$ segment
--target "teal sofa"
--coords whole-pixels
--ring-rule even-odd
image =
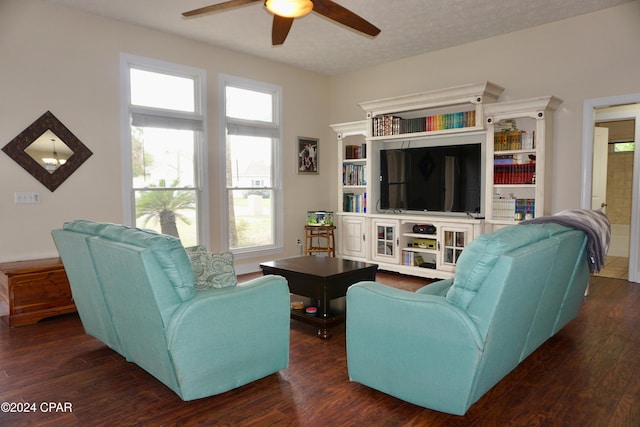
[[[404,291],[374,282],[361,282],[350,287],[347,294],[347,312],[346,337],[348,372],[351,380],[420,406],[452,414],[461,415],[532,352],[578,315],[590,275],[585,248],[588,240],[584,233],[558,224],[543,224],[505,227],[495,232],[478,237],[465,248],[458,261],[454,278],[429,284],[415,292]]]
[[[290,297],[286,280],[278,276],[266,276],[220,289],[195,290],[195,275],[190,258],[177,238],[149,231],[113,224],[77,220],[63,224],[63,228],[54,230],[52,234],[68,276],[73,297],[85,331],[151,374],[185,400],[191,400],[225,392],[286,368],[289,361],[289,335]]]

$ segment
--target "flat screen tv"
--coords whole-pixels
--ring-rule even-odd
[[[406,211],[416,211],[442,213],[446,212],[461,213],[480,213],[481,205],[481,191],[482,155],[480,143],[458,145],[380,150],[380,206],[381,210]]]

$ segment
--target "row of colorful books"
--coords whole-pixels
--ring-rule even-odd
[[[519,216],[519,219],[535,217],[535,199],[525,199],[507,198],[496,196],[493,200],[493,219],[500,220],[514,220]]]
[[[366,167],[365,165],[349,163],[343,163],[343,185],[366,185]]]
[[[493,198],[493,219],[498,220],[515,220],[515,209],[516,199],[510,198]]]
[[[397,116],[387,115],[374,117],[372,121],[372,136],[384,136],[423,132],[437,131],[449,129],[457,129],[476,126],[475,110],[472,111],[460,112],[406,119]]]
[[[499,155],[494,155],[494,165],[503,165],[522,164],[529,163],[532,161],[528,157],[523,154],[503,154]]]
[[[494,184],[535,184],[536,163],[516,164],[502,164],[494,162]]]
[[[535,149],[535,131],[530,132],[522,131],[516,129],[514,130],[504,130],[500,132],[496,132],[494,135],[494,151],[528,150]]]
[[[535,217],[535,199],[516,199],[515,212],[517,213],[521,213],[520,218],[530,219]]]
[[[360,145],[345,145],[345,159],[349,160],[352,159],[366,159],[366,144]]]
[[[418,253],[411,251],[403,250],[402,253],[402,264],[408,266],[417,266],[424,263],[424,259],[420,253]]]
[[[367,213],[366,206],[366,192],[361,194],[351,193],[343,193],[343,212],[363,213]]]

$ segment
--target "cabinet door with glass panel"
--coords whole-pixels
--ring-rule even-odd
[[[399,237],[398,233],[399,229],[399,221],[396,220],[377,218],[371,220],[372,226],[372,235],[375,240],[372,253],[372,259],[379,262],[388,263],[399,263],[400,256]]]
[[[440,235],[438,244],[440,245],[439,250],[440,259],[438,268],[445,271],[454,271],[458,260],[463,250],[470,241],[472,234],[472,227],[463,225],[455,226],[446,226],[442,225],[440,228]]]

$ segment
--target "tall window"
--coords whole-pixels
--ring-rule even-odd
[[[125,183],[127,198],[125,204],[130,223],[138,227],[154,229],[162,233],[179,237],[185,247],[206,243],[206,195],[201,184],[205,182],[206,158],[204,139],[205,121],[203,112],[204,98],[204,72],[196,69],[123,55],[123,78],[126,89],[123,112],[126,122],[124,163],[128,179]]]
[[[281,88],[267,84],[226,76],[221,79],[224,96],[224,136],[225,146],[224,169],[225,212],[224,225],[228,226],[228,248],[237,254],[275,249],[282,246],[282,227],[278,220],[282,208],[281,195],[279,187],[280,178],[278,174],[280,138],[280,108]]]

